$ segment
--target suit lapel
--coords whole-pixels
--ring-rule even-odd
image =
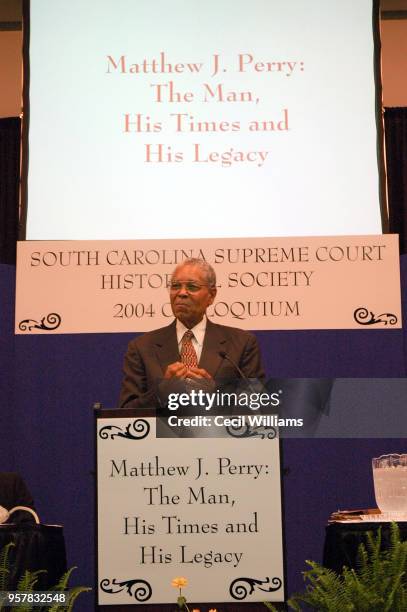
[[[222,332],[220,327],[213,323],[208,319],[201,356],[199,363],[199,367],[204,369],[213,377],[215,377],[216,373],[223,361],[223,359],[218,352],[223,351],[227,352],[227,341]]]
[[[164,374],[168,365],[175,362],[180,361],[176,332],[176,322],[174,319],[173,323],[163,330],[158,339],[156,339],[154,348],[159,362]]]

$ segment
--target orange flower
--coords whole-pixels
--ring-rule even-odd
[[[200,612],[200,610],[198,609],[193,609],[192,612]]]
[[[209,612],[217,612],[217,610],[215,609],[210,609]]]
[[[180,589],[187,586],[188,582],[188,580],[184,577],[176,577],[171,581],[171,585],[176,588],[180,588]]]

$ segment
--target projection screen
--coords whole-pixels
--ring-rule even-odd
[[[33,239],[116,239],[285,236],[382,233],[376,107],[373,0],[289,0],[208,0],[204,2],[180,0],[36,0],[30,4],[29,70],[29,117],[26,238]]]

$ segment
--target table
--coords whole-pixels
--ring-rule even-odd
[[[370,530],[374,535],[381,526],[382,530],[382,549],[388,548],[390,543],[390,523],[386,522],[365,522],[361,523],[335,523],[329,524],[326,528],[326,533],[323,558],[323,565],[341,574],[344,565],[353,568],[357,567],[356,563],[358,552],[358,548],[361,543],[366,543],[366,535]],[[407,540],[407,522],[398,522],[401,540]]]
[[[0,524],[0,549],[12,541],[16,546],[10,550],[9,556],[11,573],[9,579],[9,590],[15,590],[18,580],[25,570],[35,571],[40,570],[46,570],[46,573],[40,574],[35,588],[39,590],[46,590],[56,585],[67,569],[65,544],[62,526],[47,525],[30,523],[18,523]]]

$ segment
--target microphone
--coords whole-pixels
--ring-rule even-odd
[[[224,351],[219,351],[219,356],[223,359],[224,359],[228,360],[239,374],[241,378],[245,381],[249,388],[251,388],[251,384],[249,380],[241,369],[235,361]]]
[[[247,377],[239,366],[225,351],[219,351],[218,353],[221,358],[229,361],[237,372],[239,373],[240,377],[245,383],[251,394],[256,393],[260,390],[258,389],[256,390],[253,385],[249,378]]]

